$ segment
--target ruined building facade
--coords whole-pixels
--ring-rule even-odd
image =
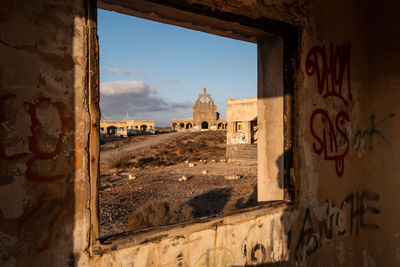
[[[135,131],[145,132],[154,131],[154,120],[133,120],[127,119],[125,120],[101,120],[100,123],[100,134],[112,135],[121,136],[127,136],[130,130]]]
[[[203,94],[199,94],[198,98],[193,106],[193,117],[184,119],[173,119],[171,122],[171,128],[174,130],[191,130],[195,131],[206,130],[221,130],[226,129],[226,119],[219,119],[219,114],[217,111],[217,107],[214,102],[209,93],[208,95],[205,87]]]

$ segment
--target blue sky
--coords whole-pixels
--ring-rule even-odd
[[[130,119],[146,119],[155,120],[156,126],[169,126],[171,118],[183,118],[192,117],[192,107],[199,94],[203,92],[205,86],[217,105],[221,117],[226,119],[226,104],[228,98],[249,98],[257,95],[257,44],[240,41],[160,23],[98,9],[98,29],[100,53],[100,89],[101,95],[100,106],[102,113],[102,119],[123,119],[128,111]]]

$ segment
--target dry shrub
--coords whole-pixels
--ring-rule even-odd
[[[111,166],[112,168],[121,169],[129,167],[130,163],[130,156],[122,156],[119,154],[115,156],[111,159]]]
[[[144,228],[154,226],[164,225],[178,222],[187,221],[193,218],[193,208],[187,204],[178,202],[177,200],[170,200],[168,201],[148,202],[140,207],[134,211],[129,215],[128,228],[130,230]]]

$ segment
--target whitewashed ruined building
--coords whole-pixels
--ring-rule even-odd
[[[171,129],[176,130],[191,130],[195,131],[206,130],[222,130],[226,129],[226,119],[219,119],[219,114],[217,111],[217,107],[214,102],[209,93],[208,95],[205,87],[203,94],[199,94],[198,98],[193,106],[193,117],[184,119],[173,119],[171,122]]]
[[[258,135],[257,112],[257,96],[249,99],[228,99],[227,108],[227,144],[226,151],[227,158],[242,160],[257,160],[257,141]]]

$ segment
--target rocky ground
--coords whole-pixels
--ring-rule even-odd
[[[225,158],[226,131],[210,131],[208,132],[189,132],[181,134],[172,133],[170,139],[164,143],[142,147],[136,151],[126,150],[116,154],[101,163],[99,202],[100,206],[100,230],[101,236],[112,234],[124,231],[190,220],[200,217],[227,214],[244,207],[254,205],[256,200],[257,162],[228,162]],[[124,141],[113,142],[102,145],[102,154],[117,146],[119,149],[128,144],[145,140],[151,144],[152,137],[156,141],[157,136],[136,136]]]

